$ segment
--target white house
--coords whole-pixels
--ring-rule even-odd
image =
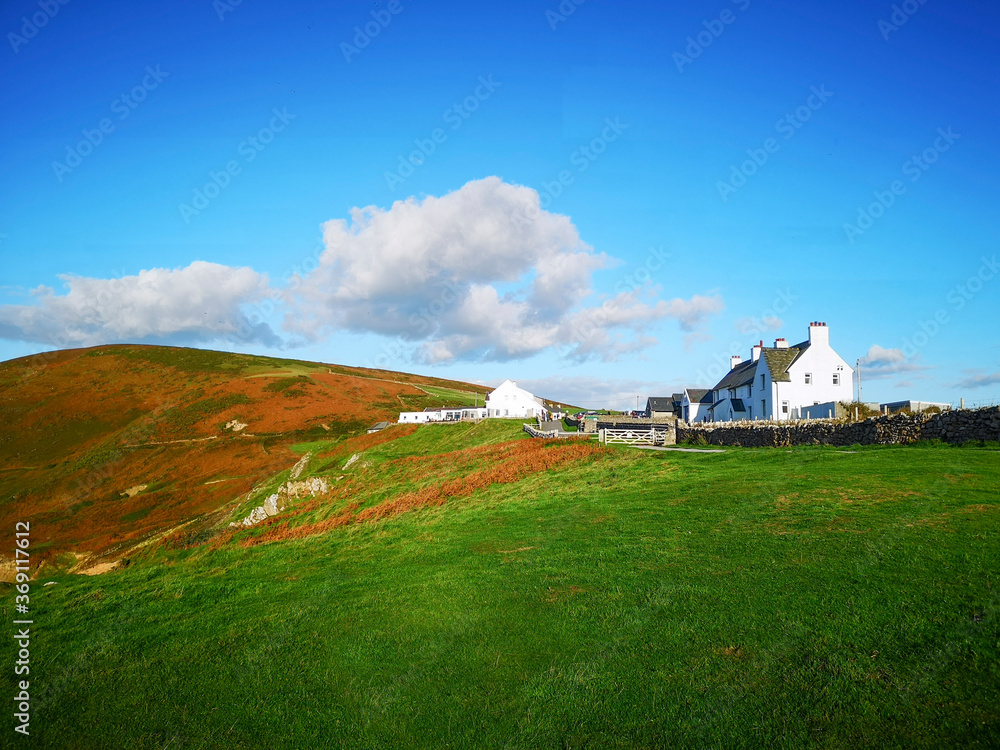
[[[763,347],[763,341],[752,347],[750,360],[744,362],[738,354],[732,357],[731,370],[712,390],[712,403],[708,410],[709,420],[728,421],[743,419],[768,419],[781,420],[798,418],[803,407],[829,402],[849,402],[853,400],[853,369],[830,345],[828,328],[825,323],[814,322],[809,325],[809,339],[790,347],[783,338],[778,338],[772,348]]]
[[[550,411],[542,400],[517,385],[514,381],[507,380],[486,396],[486,416],[493,418],[523,418],[540,417],[545,418]]]
[[[486,409],[481,407],[456,406],[458,407],[430,407],[418,412],[401,412],[398,420],[400,424],[418,424],[434,422],[455,422],[470,419],[482,419],[486,417]]]
[[[682,395],[680,417],[689,424],[709,420],[709,410],[713,403],[712,390],[708,389],[685,388]]]

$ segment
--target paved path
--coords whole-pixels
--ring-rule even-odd
[[[706,453],[720,453],[727,452],[723,449],[706,449],[688,448],[676,447],[654,446],[633,446],[641,449],[665,451],[685,452]]]

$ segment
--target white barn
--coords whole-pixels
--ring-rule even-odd
[[[783,338],[776,339],[774,347],[768,348],[761,343],[752,347],[750,360],[743,362],[738,354],[732,357],[732,369],[712,390],[712,403],[708,410],[709,420],[728,421],[744,419],[762,419],[783,420],[799,418],[804,407],[830,402],[852,402],[854,369],[830,346],[828,328],[825,323],[814,322],[809,325],[809,339],[790,347]]]
[[[549,412],[544,402],[539,398],[522,388],[518,387],[515,381],[506,380],[486,397],[486,416],[492,418],[525,418],[540,417],[544,419]]]

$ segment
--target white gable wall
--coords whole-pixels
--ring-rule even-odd
[[[507,380],[487,396],[486,401],[487,416],[493,418],[531,418],[539,416],[545,417],[545,409],[531,393],[517,386],[515,382]]]
[[[708,413],[708,408],[711,404],[703,404],[699,402],[692,402],[688,393],[685,390],[682,400],[682,418],[689,424],[707,419]]]
[[[829,332],[827,327],[811,325],[810,330],[811,344],[788,369],[789,382],[776,382],[772,391],[774,419],[798,418],[800,407],[827,402],[853,402],[853,369],[829,344]],[[781,412],[782,401],[789,401],[789,414]],[[834,375],[839,375],[839,384],[834,383]],[[807,384],[806,379],[807,373],[811,376]]]

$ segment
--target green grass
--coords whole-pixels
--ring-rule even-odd
[[[483,407],[485,404],[485,392],[477,393],[427,385],[420,385],[417,387],[440,400],[442,406],[478,406]]]
[[[812,447],[694,454],[617,450],[606,457],[488,489],[441,507],[299,541],[252,548],[164,552],[103,577],[57,576],[58,586],[32,586],[33,747],[115,748],[490,747],[996,747],[1000,743],[999,454],[983,449],[872,447],[854,453]],[[516,438],[521,424],[494,421],[475,425],[433,425],[364,453],[374,466],[405,455],[425,455]],[[3,659],[15,660],[9,641]]]

